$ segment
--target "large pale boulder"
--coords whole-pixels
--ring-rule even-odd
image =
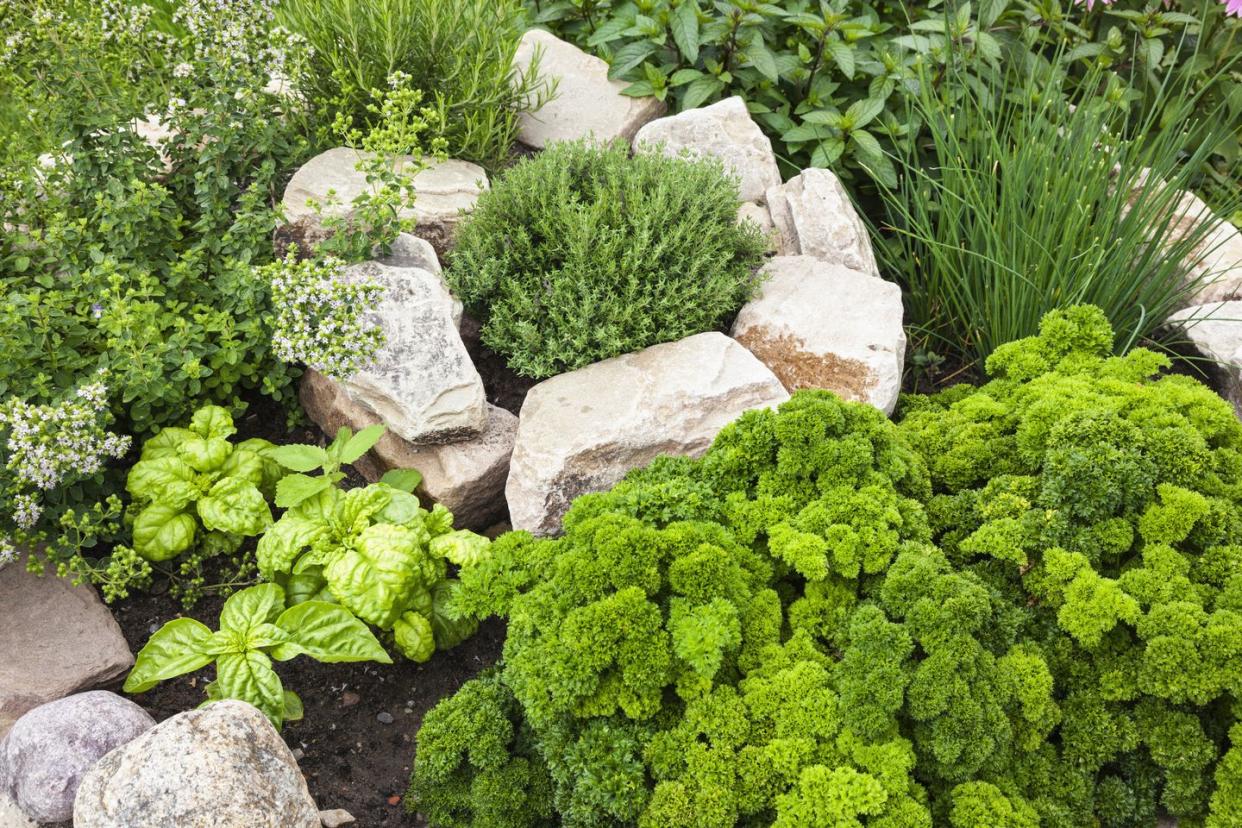
[[[356,166],[369,154],[347,147],[338,147],[323,152],[306,162],[291,178],[281,199],[286,224],[278,232],[283,242],[294,241],[305,249],[329,235],[322,223],[323,218],[351,216],[353,199],[375,187]],[[449,159],[442,161],[430,161],[427,168],[417,173],[413,179],[415,194],[413,205],[401,211],[401,217],[415,219],[415,233],[428,239],[439,250],[447,249],[463,214],[472,210],[480,194],[490,187],[483,167],[465,161]],[[399,171],[414,160],[409,155],[394,159],[394,168]],[[310,204],[312,200],[320,206],[318,211]]]
[[[417,445],[409,443],[390,431],[385,433],[375,447],[353,465],[369,481],[374,482],[392,468],[415,468],[422,474],[423,480],[417,492],[425,502],[442,504],[452,512],[459,528],[484,529],[505,518],[504,490],[518,425],[517,416],[495,406],[487,405],[487,421],[478,437],[441,445]],[[301,381],[300,397],[307,414],[328,434],[334,434],[342,425],[357,430],[380,421],[378,417],[352,401],[339,384],[314,370],[308,370]]]
[[[780,174],[770,141],[751,117],[742,98],[734,96],[703,108],[690,110],[653,121],[639,130],[634,139],[634,147],[662,144],[666,154],[678,155],[684,152],[694,156],[713,156],[721,160],[726,168],[740,179],[739,192],[742,201],[763,202],[769,188],[781,184]]]
[[[365,262],[345,268],[344,276],[351,281],[374,281],[383,287],[383,296],[377,307],[368,312],[370,322],[381,327],[387,339],[371,366],[352,375],[343,385],[347,394],[404,440],[419,443],[447,443],[478,436],[487,422],[486,401],[482,381],[459,334],[459,311],[440,276],[419,268],[392,267],[375,262]]]
[[[1242,300],[1216,302],[1188,307],[1174,314],[1169,321],[1169,325],[1180,329],[1196,350],[1206,358],[1215,362],[1223,374],[1224,382],[1223,395],[1234,407],[1238,415],[1242,418]]]
[[[903,311],[900,286],[838,264],[831,264],[809,256],[778,256],[769,261],[761,272],[765,278],[756,297],[740,310],[731,334],[774,372],[788,391],[810,388],[829,389],[845,399],[868,403],[891,415],[900,390],[906,340],[902,325]]]
[[[419,268],[441,277],[441,283],[445,292],[450,294],[452,302],[452,315],[457,328],[460,329],[464,312],[464,307],[461,301],[451,294],[447,283],[442,276],[442,267],[433,245],[425,239],[406,233],[400,233],[391,245],[386,254],[377,248],[373,250],[373,257],[376,262],[390,267],[407,268]]]
[[[78,791],[73,815],[76,828],[320,828],[320,816],[292,753],[265,716],[250,704],[229,699],[173,716],[136,739],[104,756],[85,776]]]
[[[506,490],[512,525],[543,536],[559,532],[562,518],[574,497],[611,487],[629,471],[663,454],[698,456],[706,450],[720,429],[749,409],[776,406],[789,398],[779,380],[748,351],[721,333],[708,332],[608,360],[546,380],[530,389],[523,405]]]
[[[788,255],[807,255],[878,277],[879,272],[868,231],[839,179],[830,170],[813,168],[804,171],[787,182],[768,189],[767,198],[772,220],[778,233],[778,246],[781,253]]]
[[[133,657],[118,624],[90,585],[73,586],[72,581],[50,573],[39,577],[27,572],[24,557],[0,570],[0,736],[4,735],[21,715],[42,704],[114,681],[133,665]]]
[[[523,34],[515,54],[514,64],[521,76],[525,76],[538,56],[537,75],[540,88],[546,95],[554,82],[556,93],[537,110],[519,114],[519,140],[532,147],[543,148],[553,142],[591,137],[602,142],[619,138],[629,141],[643,124],[664,113],[665,105],[653,97],[631,97],[621,93],[630,83],[608,79],[609,66],[605,61],[587,53],[543,30],[532,29]]]
[[[107,691],[90,691],[47,703],[24,714],[0,743],[0,793],[7,794],[30,817],[39,822],[61,822],[72,818],[74,799],[83,776],[102,756],[137,737],[155,725],[154,718],[133,702]]]
[[[1185,263],[1186,280],[1198,282],[1197,287],[1190,301],[1196,305],[1232,300],[1242,299],[1242,233],[1230,223],[1217,217],[1206,204],[1191,192],[1184,192],[1178,203],[1170,241],[1185,239],[1200,222],[1207,222],[1210,228],[1200,242],[1194,247]]]

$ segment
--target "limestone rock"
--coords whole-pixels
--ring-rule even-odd
[[[1173,241],[1185,238],[1199,222],[1209,222],[1211,229],[1191,253],[1185,270],[1187,281],[1199,280],[1199,284],[1190,300],[1195,305],[1242,299],[1242,233],[1230,223],[1215,216],[1208,206],[1191,192],[1184,192],[1178,204],[1172,232]]]
[[[0,570],[0,695],[0,736],[4,735],[20,716],[37,706],[112,681],[126,672],[133,664],[133,657],[118,624],[90,585],[74,586],[71,580],[60,578],[51,573],[39,577],[26,571],[24,558]]]
[[[762,272],[766,277],[757,296],[740,310],[731,334],[772,370],[790,392],[806,388],[827,388],[845,399],[868,403],[891,415],[900,390],[906,340],[902,324],[903,310],[899,285],[854,270],[807,256],[778,256],[769,261]]]
[[[320,817],[323,828],[341,828],[341,826],[354,824],[356,820],[347,810],[339,809],[325,810],[320,812]]]
[[[452,296],[447,283],[442,276],[442,268],[435,250],[431,243],[425,239],[406,233],[400,233],[392,244],[387,255],[382,255],[377,246],[373,253],[377,262],[390,267],[407,268],[418,268],[440,276],[444,291],[449,294],[452,301],[452,314],[456,327],[460,330],[465,307],[457,298]]]
[[[60,822],[72,818],[74,799],[83,776],[99,759],[113,749],[131,741],[155,725],[154,719],[137,704],[108,691],[90,691],[47,703],[24,714],[0,743],[0,793],[6,793],[30,817],[40,822]]]
[[[605,61],[587,53],[543,30],[531,29],[524,34],[515,53],[514,66],[524,76],[538,54],[537,76],[544,91],[553,80],[556,84],[555,96],[534,112],[524,112],[519,115],[519,140],[532,147],[543,148],[552,142],[591,137],[603,142],[619,138],[629,141],[643,124],[664,113],[665,105],[653,97],[634,98],[621,93],[630,83],[608,79],[609,66]]]
[[[779,380],[750,353],[725,335],[712,331],[607,360],[547,380],[530,389],[522,409],[506,490],[513,526],[540,535],[556,534],[570,502],[580,494],[608,489],[630,471],[663,454],[698,456],[706,450],[720,429],[749,409],[776,406],[789,398]]]
[[[455,305],[440,276],[419,268],[398,268],[367,261],[344,269],[346,279],[374,281],[384,286],[384,294],[377,307],[369,312],[370,321],[383,329],[387,340],[370,366],[353,374],[343,385],[350,397],[385,423],[391,431],[410,442],[443,443],[472,438],[481,432],[487,420],[483,383],[463,343],[454,317]]]
[[[486,423],[481,434],[469,440],[441,445],[413,445],[391,432],[385,433],[375,447],[354,465],[368,481],[374,482],[392,468],[415,468],[424,478],[417,492],[426,503],[441,503],[453,513],[456,526],[480,530],[505,517],[504,489],[518,424],[517,416],[489,404]],[[343,425],[358,430],[379,421],[377,417],[352,401],[337,382],[313,370],[308,370],[302,379],[300,393],[303,406],[311,418],[328,434],[333,434]]]
[[[1170,325],[1181,329],[1192,345],[1205,357],[1216,362],[1224,375],[1224,396],[1233,406],[1239,417],[1242,417],[1242,300],[1229,301],[1192,306],[1177,312],[1169,320]]]
[[[323,152],[306,162],[291,178],[281,199],[287,224],[278,232],[282,243],[293,241],[306,248],[329,235],[320,222],[323,217],[341,217],[350,215],[353,198],[372,189],[356,165],[368,154],[346,147],[338,147]],[[485,171],[474,163],[450,159],[439,162],[433,161],[414,177],[415,200],[411,208],[402,211],[401,216],[416,220],[415,232],[430,241],[439,252],[448,248],[463,213],[472,210],[480,194],[490,187]],[[399,171],[413,160],[409,155],[395,160],[394,167]],[[320,204],[321,212],[317,214],[307,203],[312,199]]]
[[[106,755],[84,776],[74,806],[74,828],[320,828],[319,814],[296,762],[283,740],[262,713],[245,702],[226,700],[173,716],[134,740]]]
[[[634,139],[634,146],[662,144],[666,154],[677,155],[685,151],[697,156],[715,156],[723,162],[726,168],[740,178],[740,197],[742,201],[763,202],[769,188],[779,185],[781,180],[771,142],[751,117],[742,98],[734,96],[706,107],[687,111],[653,121],[640,129]]]
[[[829,170],[813,168],[804,171],[784,184],[768,189],[767,198],[772,220],[779,234],[779,249],[782,254],[813,256],[826,262],[837,264],[878,277],[879,272],[868,231],[838,178]]]

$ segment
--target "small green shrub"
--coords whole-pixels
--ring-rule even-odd
[[[463,574],[457,609],[509,620],[503,660],[496,673],[472,682],[429,714],[419,740],[409,800],[435,826],[543,826],[551,810],[564,825],[724,828],[737,825],[1057,828],[1154,826],[1160,811],[1212,828],[1233,825],[1239,812],[1237,696],[1242,689],[1242,424],[1215,393],[1185,376],[1153,377],[1168,361],[1145,349],[1112,358],[1113,333],[1099,309],[1083,306],[1048,314],[1038,336],[1000,347],[989,362],[990,383],[907,400],[900,423],[822,391],[801,392],[777,411],[751,411],[725,429],[702,459],[661,458],[605,493],[580,496],[566,517],[564,537],[542,541],[517,531],[495,541],[490,558]]]
[[[737,187],[716,161],[666,157],[656,152],[641,152],[631,158],[624,143],[601,147],[579,142],[556,145],[504,172],[483,196],[460,232],[446,275],[454,291],[483,322],[482,340],[523,376],[545,377],[617,355],[715,328],[746,301],[756,285],[755,272],[766,243],[751,223],[737,224]]]
[[[338,114],[353,118],[359,124],[375,125],[377,120],[367,107],[368,90],[382,88],[393,73],[404,72],[431,108],[451,155],[494,168],[506,160],[517,137],[517,114],[542,103],[535,73],[523,76],[514,67],[514,55],[525,25],[519,0],[284,0],[280,6],[280,21],[307,40],[313,51],[311,60],[294,80],[307,97],[319,123],[329,125]]]

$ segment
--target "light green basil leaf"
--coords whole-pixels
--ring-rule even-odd
[[[417,469],[391,469],[380,478],[379,483],[383,484],[408,493],[412,493],[422,481],[422,475]]]
[[[182,506],[153,503],[142,510],[135,520],[133,528],[133,550],[148,561],[167,561],[192,548],[197,530],[197,523],[192,515],[184,511]]]
[[[364,428],[350,438],[339,451],[339,462],[348,464],[352,463],[361,457],[375,445],[387,430],[383,424],[376,424]]]
[[[262,457],[249,450],[242,450],[234,448],[230,453],[220,468],[221,476],[245,480],[260,489],[265,481],[264,461]]]
[[[283,723],[284,703],[284,690],[279,678],[272,668],[270,658],[262,652],[250,651],[243,654],[224,654],[217,661],[217,683],[219,697],[223,699],[237,699],[252,704],[266,715],[276,728],[280,729]]]
[[[296,472],[309,472],[325,466],[329,461],[328,453],[321,447],[303,444],[293,444],[281,446],[273,446],[265,451],[265,456],[284,467]]]
[[[308,566],[306,570],[288,576],[285,588],[287,606],[293,606],[311,600],[318,600],[325,590],[326,580],[322,575],[323,565]]]
[[[228,438],[237,432],[229,411],[219,406],[210,405],[202,407],[192,415],[190,429],[203,438]]]
[[[284,608],[285,598],[284,592],[278,584],[266,583],[238,591],[226,600],[220,614],[219,624],[222,631],[227,630],[235,631],[247,636],[251,630],[261,624],[273,622]]]
[[[178,449],[178,456],[194,469],[199,472],[207,473],[220,470],[231,453],[233,449],[230,443],[222,438],[204,438],[194,437],[183,442]]]
[[[301,721],[304,716],[304,706],[298,694],[291,690],[286,689],[284,692],[284,721]]]
[[[393,625],[394,638],[398,648],[407,659],[417,662],[426,662],[433,655],[436,645],[431,623],[427,618],[417,612],[405,612]]]
[[[179,618],[167,623],[153,634],[137,655],[134,666],[122,687],[127,693],[141,693],[153,687],[159,682],[200,669],[210,663],[214,657],[202,651],[212,633],[210,629],[200,622],[189,618]]]
[[[140,460],[149,460],[163,457],[176,456],[177,448],[186,440],[198,437],[195,433],[187,429],[174,427],[166,427],[143,443]]]
[[[199,491],[194,483],[197,476],[193,468],[177,457],[164,456],[153,459],[139,461],[129,472],[126,485],[127,490],[134,499],[140,501],[156,502],[181,509],[198,497]]]
[[[258,535],[272,524],[271,512],[261,492],[251,483],[245,480],[227,477],[220,480],[212,487],[207,496],[198,501],[197,510],[204,527],[245,536]]]
[[[301,654],[326,663],[369,661],[391,664],[391,659],[367,626],[341,605],[318,601],[307,601],[286,609],[276,620],[276,625],[289,634],[289,640],[273,648],[270,654],[278,660],[287,660]]]
[[[214,631],[203,646],[204,653],[217,656],[227,653],[241,653],[248,650],[244,636],[236,630],[222,629]]]
[[[277,484],[275,503],[279,508],[293,508],[312,497],[326,490],[332,486],[332,480],[325,475],[321,476],[311,477],[304,474],[296,473],[282,478]]]
[[[490,543],[489,539],[468,530],[456,530],[432,539],[429,547],[432,554],[442,557],[460,567],[474,565],[487,556]]]
[[[296,513],[290,512],[284,515],[262,535],[257,545],[256,556],[259,569],[264,578],[273,579],[278,572],[290,572],[296,559],[308,548],[328,531],[326,522],[310,520]]]
[[[419,558],[424,557],[418,543],[418,536],[412,529],[388,524],[376,524],[365,529],[343,553],[325,567],[324,573],[333,595],[353,613],[382,629],[390,629],[393,623],[408,607],[409,596],[422,579],[424,573],[420,566]]]
[[[246,650],[267,650],[288,641],[290,637],[287,632],[274,624],[265,622],[251,627],[246,635]]]
[[[262,478],[257,485],[267,498],[271,499],[274,495],[276,484],[287,472],[279,463],[266,457],[265,452],[274,446],[268,441],[258,438],[252,438],[238,443],[235,447],[234,454],[249,452],[259,457],[262,469]]]
[[[426,511],[422,509],[420,500],[414,495],[398,490],[391,490],[391,500],[376,517],[384,522],[402,525],[421,524]]]

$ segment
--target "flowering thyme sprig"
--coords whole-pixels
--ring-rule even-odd
[[[298,261],[291,251],[284,260],[260,268],[262,278],[269,279],[275,312],[272,340],[274,353],[281,361],[304,364],[338,380],[343,380],[371,364],[384,342],[383,330],[369,318],[367,312],[377,306],[384,288],[373,282],[351,281],[345,277],[343,263],[337,259]]]

